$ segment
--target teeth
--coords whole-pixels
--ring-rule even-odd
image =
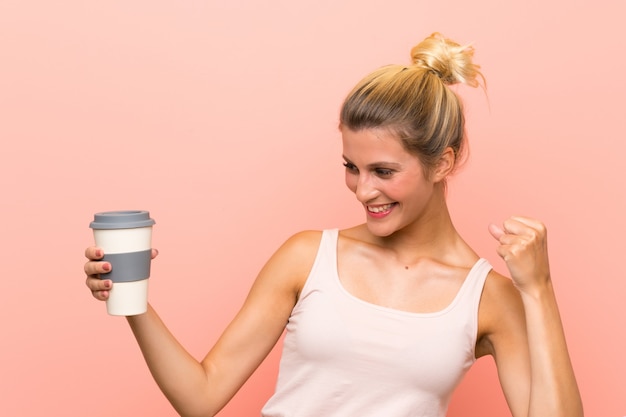
[[[386,204],[386,205],[374,207],[368,206],[368,211],[375,213],[378,213],[383,212],[389,210],[392,206],[394,204]]]

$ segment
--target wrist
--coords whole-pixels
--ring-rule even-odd
[[[554,298],[554,291],[551,280],[548,275],[545,279],[543,279],[531,286],[526,286],[519,289],[522,299],[524,303],[529,302],[538,302],[542,300]]]

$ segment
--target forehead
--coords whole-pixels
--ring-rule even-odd
[[[377,161],[392,161],[400,163],[418,160],[415,156],[406,151],[401,141],[395,134],[383,129],[364,129],[355,131],[345,128],[341,129],[344,156],[348,159],[355,161],[360,160],[366,163],[371,163]]]

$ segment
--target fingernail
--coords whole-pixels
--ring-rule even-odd
[[[96,256],[98,257],[102,257],[102,250],[98,249],[97,249],[95,253]]]
[[[107,290],[108,289],[111,287],[111,282],[107,280],[107,281],[104,282],[104,286]]]
[[[110,264],[106,263],[102,265],[102,267],[104,271],[108,271],[106,272],[110,271],[111,267],[110,269]]]

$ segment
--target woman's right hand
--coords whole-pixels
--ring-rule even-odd
[[[99,300],[104,301],[108,299],[110,291],[113,285],[112,281],[104,276],[111,271],[111,264],[102,260],[104,253],[102,249],[93,245],[85,250],[85,256],[88,260],[84,266],[84,271],[87,276],[86,280],[86,284],[92,293],[93,297]],[[158,255],[158,251],[156,249],[152,249],[152,260]]]

